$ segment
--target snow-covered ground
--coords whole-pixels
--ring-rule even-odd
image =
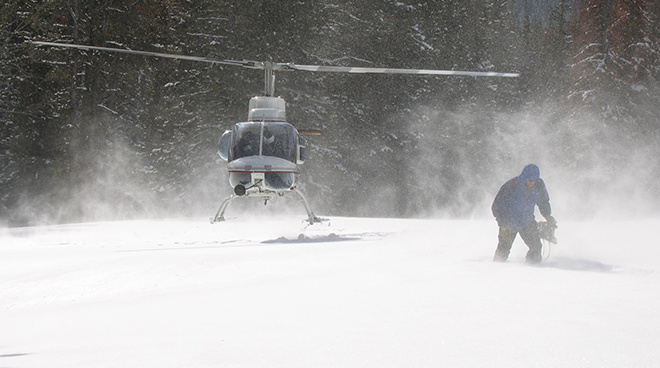
[[[660,248],[657,240],[660,219],[624,222],[561,222],[550,258],[537,267],[524,264],[525,245],[517,239],[509,263],[491,263],[497,229],[494,220],[419,220],[331,218],[329,223],[306,227],[299,216],[280,219],[235,219],[211,226],[205,219],[131,221],[0,229],[0,367],[436,367],[660,367]]]

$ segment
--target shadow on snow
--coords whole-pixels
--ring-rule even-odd
[[[362,239],[358,237],[350,237],[342,236],[332,233],[324,236],[313,237],[309,237],[301,233],[297,238],[292,239],[281,237],[276,239],[268,240],[263,241],[262,243],[270,244],[271,243],[313,243],[334,242],[345,241],[358,240]]]

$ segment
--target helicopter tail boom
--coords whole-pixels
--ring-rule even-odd
[[[318,136],[322,135],[322,131],[320,130],[303,130],[299,129],[298,132],[301,135],[313,135]]]

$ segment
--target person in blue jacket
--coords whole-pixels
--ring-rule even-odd
[[[540,212],[552,226],[556,226],[556,221],[552,216],[548,193],[544,183],[540,176],[540,171],[537,165],[531,164],[525,166],[521,174],[509,180],[502,186],[496,196],[491,209],[499,227],[498,244],[493,260],[503,262],[507,260],[513,243],[518,232],[529,249],[525,260],[530,263],[538,263],[542,261],[542,247],[539,233],[534,215],[535,206],[538,206]]]

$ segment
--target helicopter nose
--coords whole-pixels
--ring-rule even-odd
[[[237,196],[241,196],[245,195],[246,191],[246,187],[240,184],[234,187],[234,192]]]

